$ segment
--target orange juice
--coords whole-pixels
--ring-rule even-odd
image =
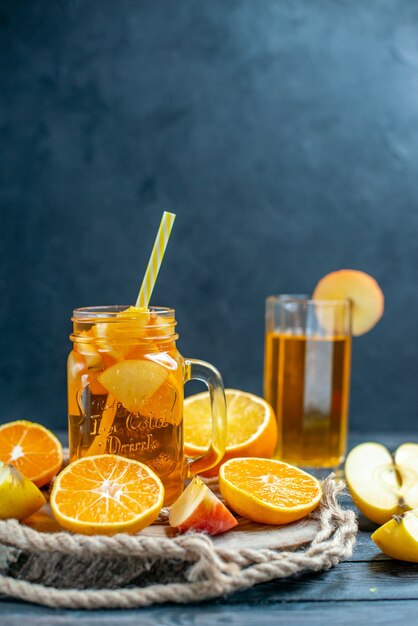
[[[279,446],[276,452],[276,457],[292,464],[308,467],[336,467],[343,461],[345,453],[348,413],[350,370],[351,340],[350,335],[332,336],[297,334],[275,331],[266,333],[264,385],[265,398],[272,405],[277,417],[279,428]]]

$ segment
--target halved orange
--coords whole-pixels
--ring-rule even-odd
[[[271,457],[275,450],[277,442],[278,432],[276,417],[272,408],[265,400],[251,393],[233,389],[225,389],[227,405],[227,446],[222,462],[202,474],[206,476],[217,476],[220,465],[228,459],[236,457]],[[186,455],[193,457],[203,454],[209,447],[211,438],[212,424],[210,402],[208,391],[185,398],[184,407],[184,448]]]
[[[104,534],[109,535],[121,532],[136,533],[152,523],[157,517],[163,505],[164,495],[164,488],[158,476],[148,467],[138,461],[115,455],[99,455],[80,458],[69,465],[61,472],[54,483],[51,495],[50,504],[54,516],[61,526],[68,530],[83,534]]]
[[[236,458],[225,462],[221,467],[219,473],[219,483],[221,494],[230,507],[240,515],[256,522],[274,525],[286,524],[299,519],[307,515],[318,505],[322,494],[321,487],[317,479],[296,467],[280,461],[260,458]]]
[[[315,289],[313,295],[313,299],[319,301],[328,301],[349,300],[351,304],[352,320],[352,334],[356,336],[364,334],[373,328],[378,322],[383,315],[384,307],[384,298],[382,290],[374,278],[364,272],[356,270],[343,269],[328,274],[320,280]],[[327,320],[320,319],[321,324],[324,321],[327,327]]]
[[[49,482],[61,468],[63,460],[62,446],[57,437],[49,430],[39,424],[23,420],[18,420],[0,426],[0,460],[15,467],[27,478],[33,481],[37,487],[41,487]]]

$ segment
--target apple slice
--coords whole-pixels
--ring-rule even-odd
[[[333,272],[328,274],[320,280],[315,289],[313,295],[313,299],[317,301],[350,300],[352,307],[352,334],[356,336],[364,334],[373,328],[383,315],[384,307],[384,297],[381,289],[375,279],[362,271],[345,269]]]
[[[348,455],[345,466],[345,477],[355,503],[365,516],[376,523],[383,524],[393,516],[402,514],[405,510],[418,508],[418,444],[407,443],[400,446],[393,457],[382,444],[368,442],[355,447]]]
[[[400,560],[418,563],[418,510],[406,512],[403,517],[392,519],[376,530],[371,537],[377,546],[381,549],[383,553],[392,558]]]
[[[383,524],[394,515],[403,513],[399,503],[399,495],[400,483],[399,476],[395,468],[391,454],[382,444],[367,442],[357,446],[348,454],[345,466],[345,478],[355,503],[362,513],[369,519],[379,524]]]
[[[138,412],[143,402],[152,396],[167,379],[170,372],[162,366],[152,361],[144,360],[126,360],[115,364],[99,374],[98,379],[103,386],[107,389],[109,393],[127,409],[131,412]]]
[[[401,492],[401,496],[405,509],[414,509],[418,507],[418,444],[412,443],[404,443],[396,451],[394,455],[395,464],[401,476],[402,481]]]
[[[188,486],[182,494],[171,507],[169,518],[170,525],[182,532],[190,531],[205,532],[211,535],[221,534],[239,524],[235,518],[221,501],[198,477],[194,477]]]

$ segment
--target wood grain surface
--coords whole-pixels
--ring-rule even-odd
[[[324,626],[328,625],[385,626],[403,622],[414,624],[418,622],[418,565],[393,561],[383,556],[370,539],[370,533],[376,527],[359,515],[360,528],[356,546],[352,557],[328,572],[306,575],[292,580],[271,582],[222,599],[186,606],[170,605],[126,611],[82,611],[54,610],[18,602],[3,598],[0,602],[0,626],[19,626],[27,621],[34,626],[49,626],[53,624],[68,626],[150,626],[156,624],[163,626],[186,625],[207,626],[211,624],[252,625]],[[352,445],[364,440],[380,441],[392,449],[404,441],[418,441],[418,436],[413,433],[386,435],[371,433],[364,437],[354,435],[350,438]],[[351,508],[355,508],[347,495],[343,502]]]

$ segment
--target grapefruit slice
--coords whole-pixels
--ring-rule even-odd
[[[317,301],[327,301],[350,300],[352,308],[352,334],[356,336],[364,334],[373,328],[378,322],[383,315],[384,307],[384,297],[381,289],[375,279],[366,273],[356,270],[348,270],[346,269],[333,272],[328,274],[320,280],[315,289],[313,295],[313,299]]]

